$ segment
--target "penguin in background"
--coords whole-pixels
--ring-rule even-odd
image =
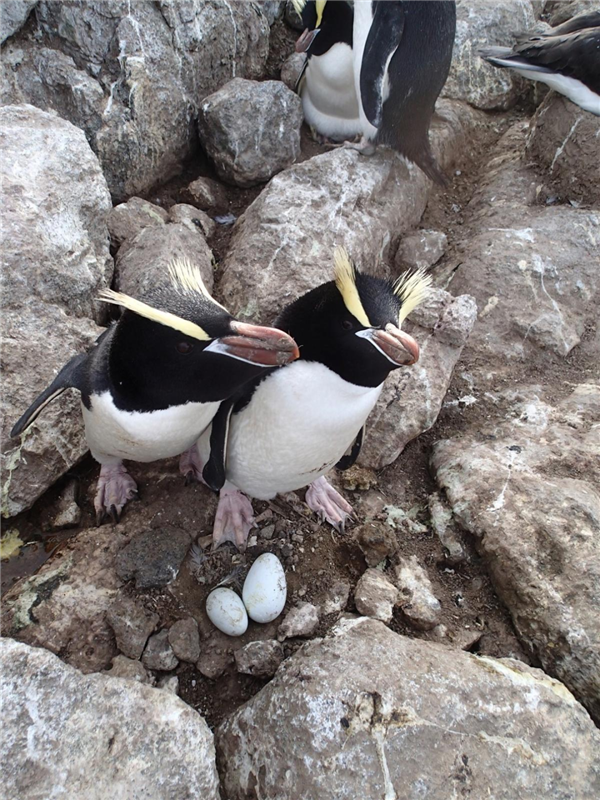
[[[430,179],[445,186],[446,180],[431,151],[429,131],[437,99],[447,79],[451,63],[456,26],[456,8],[454,0],[411,0],[404,2],[393,0],[354,0],[354,58],[356,87],[359,98],[363,138],[359,148],[365,154],[371,153],[377,145],[388,145],[419,166]]]
[[[578,15],[544,34],[518,37],[515,47],[492,47],[480,50],[481,57],[496,67],[512,69],[520,75],[531,80],[543,82],[585,110],[600,117],[600,11]]]
[[[288,334],[272,328],[255,326],[239,322],[207,292],[198,268],[186,261],[175,261],[169,267],[169,282],[154,289],[145,302],[111,290],[103,290],[100,300],[122,307],[120,319],[103,333],[89,352],[75,356],[25,412],[11,431],[11,437],[21,436],[48,404],[70,387],[80,391],[86,438],[92,454],[101,467],[94,503],[97,525],[108,515],[117,522],[124,506],[137,492],[136,484],[123,464],[124,459],[147,462],[183,454],[180,466],[185,475],[192,469],[188,452],[216,414],[221,402],[235,393],[242,385],[268,370],[297,358],[298,347]]]
[[[351,4],[345,0],[309,0],[300,12],[305,29],[296,45],[296,52],[307,52],[307,61],[295,87],[302,100],[304,117],[308,125],[321,136],[334,141],[343,141],[357,136],[361,131],[359,109],[355,86],[352,45],[353,13]]]
[[[404,320],[429,292],[430,278],[421,271],[403,276],[394,283],[359,272],[343,248],[335,249],[335,280],[317,287],[286,307],[275,322],[298,343],[301,358],[277,371],[268,372],[241,390],[237,397],[222,405],[212,425],[198,441],[198,458],[205,480],[223,484],[213,530],[213,546],[230,539],[242,550],[254,521],[250,497],[264,500],[307,486],[306,504],[341,532],[353,509],[327,481],[325,475],[333,466],[347,470],[359,456],[366,420],[377,401],[389,372],[415,363],[419,357],[419,344],[400,328]]]

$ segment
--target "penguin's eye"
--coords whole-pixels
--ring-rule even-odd
[[[181,341],[176,344],[176,348],[179,353],[185,355],[190,353],[193,349],[193,345],[185,341]]]
[[[342,327],[346,330],[352,330],[354,326],[353,327],[353,323],[349,320],[345,319],[342,323]]]

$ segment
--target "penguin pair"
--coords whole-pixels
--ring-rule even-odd
[[[545,34],[519,37],[517,44],[513,48],[503,47],[493,47],[481,50],[480,55],[494,66],[511,69],[526,78],[544,83],[587,111],[600,117],[600,11],[578,15]]]
[[[216,414],[221,402],[234,394],[245,383],[270,370],[293,360],[298,356],[297,345],[287,333],[271,328],[249,325],[238,321],[210,296],[196,267],[185,260],[170,264],[168,282],[153,289],[146,302],[108,289],[101,293],[101,300],[123,307],[121,318],[101,335],[90,352],[76,356],[63,368],[49,387],[38,397],[13,428],[11,436],[20,436],[48,404],[70,387],[80,391],[86,438],[91,452],[101,467],[94,504],[98,525],[108,513],[116,523],[124,505],[137,493],[136,484],[123,464],[123,460],[149,462],[182,454],[181,466],[185,474],[190,470],[188,452]]]
[[[326,481],[325,474],[335,466],[343,470],[351,466],[359,455],[366,420],[376,403],[389,372],[416,362],[420,356],[417,342],[401,329],[404,319],[427,295],[430,279],[420,271],[391,282],[358,272],[343,248],[335,250],[335,279],[314,289],[287,306],[274,323],[298,343],[300,359],[263,375],[245,386],[234,399],[222,405],[213,422],[198,441],[197,466],[213,484],[222,484],[213,533],[214,547],[228,539],[243,549],[254,519],[249,497],[265,500],[307,486],[306,501],[309,507],[340,531],[353,510],[346,500]]]
[[[293,0],[307,27],[296,46],[307,51],[307,64],[298,87],[302,97],[307,121],[319,132],[331,138],[340,138],[345,125],[363,135],[361,143],[355,147],[365,154],[373,153],[377,145],[388,145],[418,165],[432,180],[444,185],[445,179],[431,151],[429,130],[437,99],[446,81],[450,67],[456,26],[456,9],[454,0],[355,0],[353,7],[352,36],[348,32],[348,4],[341,0]],[[354,117],[350,100],[353,89],[358,109],[358,120]],[[352,59],[345,51],[352,48]],[[317,26],[311,33],[310,24]],[[339,102],[344,97],[343,110]]]

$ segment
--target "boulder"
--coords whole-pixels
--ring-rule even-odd
[[[379,800],[386,798],[446,800],[450,797],[493,797],[497,800],[559,800],[564,797],[581,798],[597,795],[600,764],[600,734],[585,711],[562,684],[516,660],[479,657],[445,646],[399,636],[375,620],[358,619],[338,624],[337,636],[307,644],[281,665],[272,681],[217,728],[216,742],[224,795],[233,800],[256,796],[292,800],[300,797],[324,800]]]
[[[84,676],[51,653],[3,638],[0,645],[3,710],[3,734],[0,745],[3,768],[3,787],[7,797],[29,800],[45,797],[127,798],[131,800],[180,800],[185,797],[201,797],[205,800],[218,800],[219,792],[212,733],[201,716],[174,695],[131,680],[101,675]]]
[[[600,582],[600,468],[597,456],[600,443],[597,421],[600,410],[599,386],[582,384],[561,402],[552,407],[531,393],[524,393],[511,409],[511,420],[498,422],[451,440],[440,441],[434,446],[431,464],[437,482],[445,492],[460,526],[473,534],[499,596],[509,610],[520,639],[549,673],[561,679],[588,709],[596,721],[600,721],[600,620],[597,607],[597,588]]]
[[[25,23],[31,11],[37,4],[40,0],[3,0],[0,10],[0,45],[9,37],[15,34]]]
[[[215,165],[217,172],[222,179],[237,186],[246,187],[265,182],[277,173],[294,163],[300,154],[300,129],[303,119],[302,107],[300,98],[279,81],[258,82],[236,78],[208,97],[201,104],[198,122],[201,143]]]
[[[158,206],[138,197],[132,197],[126,203],[122,203],[114,207],[108,217],[108,226],[112,245],[117,249],[127,240],[132,239],[146,227],[163,227],[169,218],[169,214],[163,209]]]

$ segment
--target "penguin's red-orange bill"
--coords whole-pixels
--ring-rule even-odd
[[[230,323],[235,335],[219,338],[219,351],[233,357],[264,366],[281,366],[296,360],[299,356],[299,349],[293,338],[283,331],[273,328],[252,325],[236,321]]]
[[[373,330],[371,337],[372,342],[394,363],[400,366],[410,366],[418,361],[420,352],[418,343],[408,334],[390,323],[387,325],[385,330]]]

